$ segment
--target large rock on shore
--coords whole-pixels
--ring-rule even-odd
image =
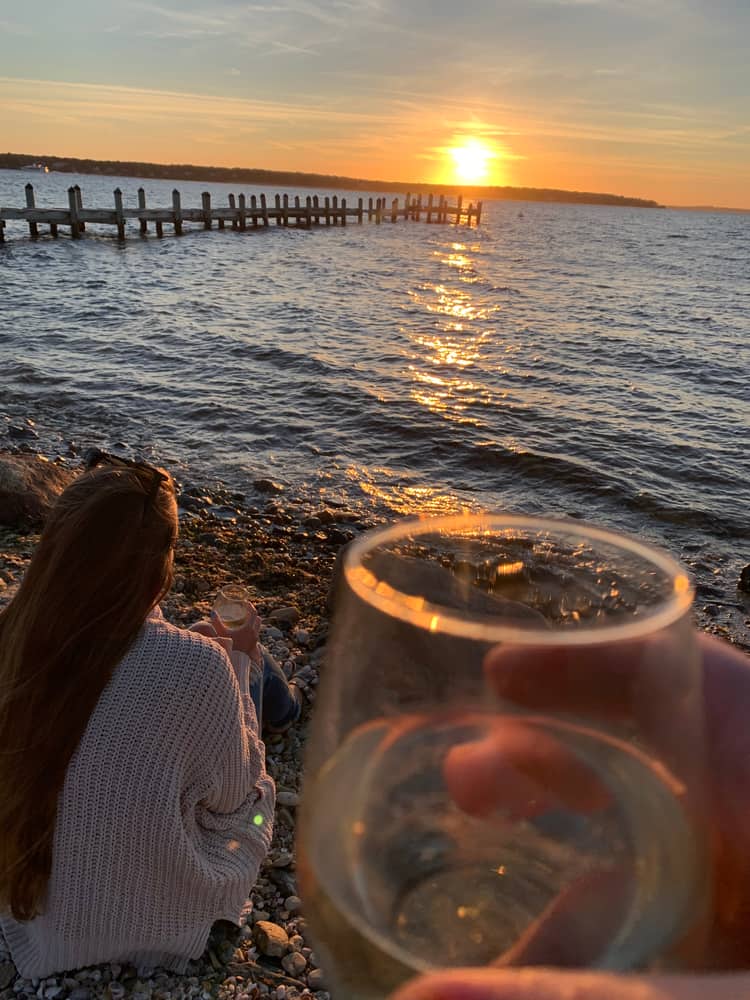
[[[41,525],[57,497],[74,478],[74,474],[38,455],[0,453],[0,524],[16,527],[37,527]]]

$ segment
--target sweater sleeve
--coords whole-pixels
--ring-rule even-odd
[[[265,767],[265,748],[259,736],[254,705],[250,695],[244,662],[232,663],[233,669],[227,669],[227,713],[229,724],[209,769],[206,792],[196,807],[196,821],[206,831],[215,831],[230,835],[250,850],[258,857],[258,866],[268,850],[273,830],[273,816],[275,801],[275,786]],[[239,660],[250,660],[243,654],[232,654]]]

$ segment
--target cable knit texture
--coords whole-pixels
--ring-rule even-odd
[[[160,965],[181,973],[204,949],[212,923],[218,919],[238,921],[271,840],[275,789],[267,773],[244,663],[238,662],[240,682],[224,650],[203,637],[168,625],[158,614],[149,618],[100,698],[68,769],[58,806],[51,875],[43,914],[29,922],[17,922],[3,913],[0,923],[16,966],[24,977],[40,977],[106,961],[129,961],[141,968]]]

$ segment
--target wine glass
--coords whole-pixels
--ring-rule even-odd
[[[700,660],[690,619],[693,591],[685,570],[668,555],[633,538],[576,521],[487,514],[409,520],[365,534],[350,545],[344,557],[329,645],[308,746],[298,849],[300,880],[314,943],[334,988],[351,1000],[380,1000],[415,973],[439,966],[546,964],[621,970],[683,967],[698,960],[707,917],[704,749]]]
[[[236,630],[242,628],[250,618],[250,601],[251,595],[248,589],[241,585],[235,584],[227,584],[218,591],[212,608],[227,630]]]

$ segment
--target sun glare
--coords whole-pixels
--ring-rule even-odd
[[[459,145],[449,147],[448,152],[453,162],[453,172],[457,181],[473,183],[487,180],[491,161],[498,155],[487,145],[476,139],[471,138],[464,141]]]

